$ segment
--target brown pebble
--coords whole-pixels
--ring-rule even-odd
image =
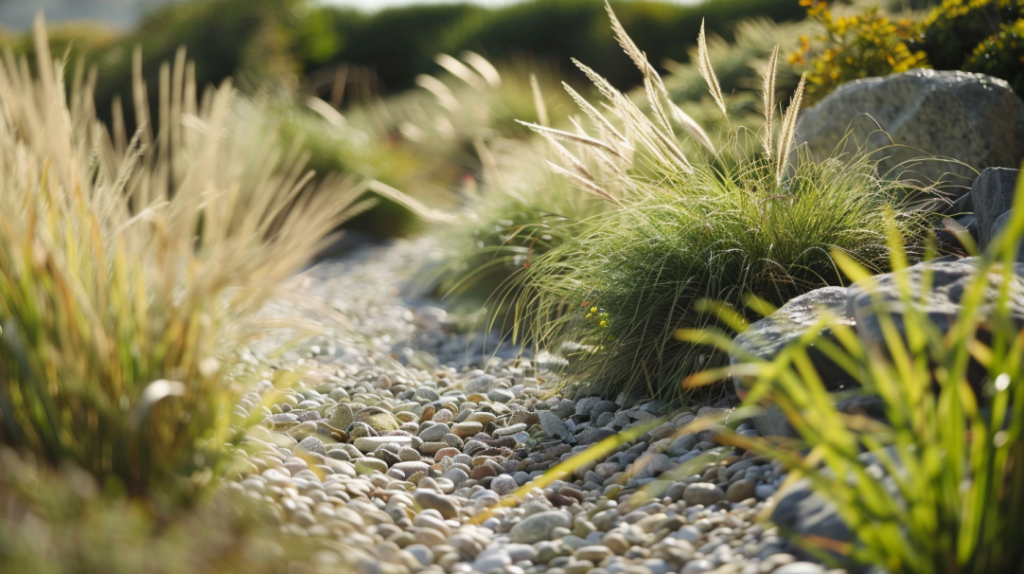
[[[492,477],[497,475],[496,471],[491,467],[485,464],[474,467],[470,473],[470,478],[474,479],[479,481],[486,477]]]
[[[427,404],[424,408],[422,413],[419,418],[419,423],[421,424],[432,419],[437,409],[431,404]]]

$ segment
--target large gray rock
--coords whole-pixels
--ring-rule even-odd
[[[734,339],[730,360],[733,365],[745,362],[752,358],[770,361],[776,358],[781,351],[801,337],[824,314],[830,315],[839,323],[852,326],[854,322],[847,314],[847,289],[842,287],[825,287],[794,298],[770,316],[751,324],[747,330]],[[849,390],[860,386],[856,379],[836,364],[813,345],[808,350],[808,355],[827,389],[834,392]],[[762,436],[796,436],[795,431],[777,407],[771,407],[753,418],[752,423]],[[733,375],[732,380],[738,395],[743,399],[753,381]],[[834,340],[831,328],[826,326],[819,331],[819,336],[829,340]]]
[[[883,314],[888,316],[900,334],[905,337],[909,311],[913,309],[927,317],[929,323],[941,333],[945,333],[958,320],[963,296],[978,274],[977,258],[947,259],[918,264],[899,272],[874,276],[869,282],[855,283],[849,288],[848,313],[855,319],[859,338],[869,346],[887,347],[879,318]],[[1024,263],[1016,263],[1010,278],[1009,314],[1011,319],[1019,326],[1024,326]],[[997,303],[995,299],[1003,279],[1002,274],[993,270],[987,278],[987,290],[984,302],[977,311],[978,318],[983,321],[995,315]],[[979,391],[987,376],[987,371],[978,364],[972,363],[966,375],[973,388]],[[904,292],[903,283],[909,286],[909,297]],[[984,331],[978,335],[985,337]]]
[[[1003,168],[989,168],[984,170],[972,184],[971,194],[975,217],[978,224],[979,240],[979,247],[985,250],[995,234],[993,229],[999,217],[1012,208],[1019,173],[1017,169]]]
[[[784,349],[803,335],[824,314],[830,314],[839,323],[851,326],[855,323],[847,314],[847,289],[842,287],[827,287],[818,289],[792,299],[771,315],[750,325],[748,329],[734,339],[730,359],[733,365],[745,362],[751,358],[771,361]],[[823,382],[829,390],[840,390],[850,386],[859,386],[852,377],[812,345],[808,353],[818,373],[822,376]],[[751,381],[733,375],[733,382],[738,394],[742,397]],[[834,341],[831,328],[826,326],[819,333],[819,337]]]
[[[977,258],[945,259],[917,264],[902,271],[875,276],[870,281],[854,283],[848,290],[848,314],[855,320],[859,337],[869,345],[884,344],[879,318],[880,313],[889,314],[900,333],[904,331],[907,308],[900,284],[904,281],[909,287],[909,297],[916,309],[926,314],[930,321],[942,332],[946,332],[951,324],[957,320],[962,296],[977,274]],[[1010,313],[1017,321],[1024,321],[1024,264],[1016,263],[1011,275],[1010,298]],[[1002,279],[1001,274],[993,271],[988,279],[987,301],[979,309],[979,317],[989,317],[994,311],[994,299]],[[930,287],[928,293],[922,292],[926,284]]]
[[[1012,209],[1005,212],[996,219],[991,229],[992,237],[998,236],[1009,223],[1015,211]],[[1024,263],[1024,238],[1022,238],[1017,248],[1017,252],[1016,261],[1020,263]]]
[[[869,78],[844,84],[818,104],[802,112],[796,127],[796,144],[805,144],[813,157],[820,160],[828,157],[841,147],[848,131],[853,131],[845,150],[851,151],[862,145],[869,151],[878,153],[880,173],[904,180],[925,183],[944,181],[956,185],[964,185],[974,178],[974,169],[999,166],[1016,168],[1024,157],[1024,105],[1005,81],[984,75],[961,72],[918,69],[881,78]],[[914,162],[927,154],[955,159],[967,165],[946,161]]]

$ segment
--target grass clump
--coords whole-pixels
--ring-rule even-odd
[[[772,361],[754,360],[728,369],[756,380],[744,405],[777,404],[803,440],[798,445],[733,436],[725,441],[782,460],[790,469],[789,482],[807,477],[817,494],[832,504],[856,537],[853,543],[823,539],[800,541],[808,550],[838,552],[864,564],[882,566],[894,573],[923,574],[1024,573],[1024,553],[1018,534],[1024,526],[1024,339],[1020,303],[1024,285],[1017,259],[1024,231],[1024,187],[1019,184],[1012,219],[987,252],[974,260],[978,272],[964,286],[958,309],[939,326],[927,310],[929,294],[914,291],[931,288],[932,272],[926,269],[916,288],[905,276],[885,298],[873,296],[873,310],[884,337],[878,344],[867,344],[852,327],[825,315]],[[829,357],[863,387],[863,393],[882,399],[884,421],[839,412],[808,355],[811,346]],[[841,267],[872,294],[870,272],[840,253],[834,254]],[[892,264],[898,276],[908,266],[901,235],[891,234]],[[817,335],[827,328],[835,339],[828,340]]]
[[[673,339],[676,330],[705,327],[714,321],[700,303],[708,299],[739,308],[751,294],[778,305],[796,295],[818,287],[843,283],[847,278],[834,263],[832,252],[841,252],[878,272],[888,267],[887,216],[902,209],[899,190],[878,177],[867,159],[814,163],[801,154],[790,154],[803,81],[780,123],[775,104],[774,71],[779,51],[774,50],[763,78],[765,128],[756,136],[758,150],[750,150],[736,140],[719,150],[689,116],[668,102],[663,83],[611,14],[619,41],[644,73],[652,120],[595,74],[591,75],[616,118],[605,118],[592,103],[580,102],[602,132],[598,137],[536,128],[542,133],[580,146],[579,157],[557,144],[568,167],[553,166],[580,187],[618,207],[606,215],[591,219],[581,235],[539,258],[524,277],[537,296],[521,303],[539,318],[529,334],[538,344],[567,353],[569,380],[581,384],[581,390],[611,396],[621,393],[677,399],[684,395],[683,379],[693,372],[724,362],[728,357],[708,347]],[[701,34],[698,65],[722,114],[727,110]],[[895,217],[901,230],[914,240],[920,237],[919,217],[907,212]],[[687,155],[675,133],[677,125],[688,131],[701,150]],[[782,123],[777,138],[772,126]]]
[[[229,85],[208,92],[198,101],[192,70],[181,51],[173,66],[162,67],[159,95],[160,131],[152,133],[145,86],[141,80],[141,57],[136,56],[135,111],[141,130],[128,139],[118,107],[111,132],[94,116],[92,84],[79,73],[70,87],[65,85],[63,66],[50,58],[41,19],[36,22],[37,76],[10,56],[0,64],[0,98],[4,111],[0,127],[0,364],[0,442],[55,464],[68,461],[96,476],[105,488],[151,498],[158,506],[191,501],[216,474],[222,446],[228,441],[236,349],[266,331],[257,314],[288,276],[302,267],[345,216],[356,190],[322,194],[308,185],[301,152],[280,149],[259,104],[243,101]]]

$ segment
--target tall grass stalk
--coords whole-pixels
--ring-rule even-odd
[[[172,502],[187,500],[212,477],[218,450],[228,440],[233,354],[240,344],[265,332],[256,314],[290,275],[304,265],[347,214],[360,189],[335,180],[313,189],[299,148],[281,149],[259,103],[244,100],[227,84],[198,97],[193,68],[181,51],[173,64],[161,67],[157,118],[151,116],[141,75],[141,56],[136,53],[135,116],[140,129],[129,138],[119,104],[109,131],[97,120],[92,102],[95,75],[78,72],[67,86],[63,62],[51,58],[41,17],[35,25],[38,74],[9,54],[0,65],[0,379],[0,442],[31,451],[51,462],[70,461],[99,477],[104,485]]]
[[[750,293],[779,305],[792,297],[821,286],[842,284],[848,279],[831,255],[837,251],[878,272],[886,268],[890,257],[885,235],[890,212],[909,240],[919,242],[923,233],[922,216],[905,208],[898,188],[878,177],[874,164],[859,154],[815,163],[801,153],[790,163],[795,124],[804,82],[800,83],[785,114],[776,114],[774,66],[769,62],[762,79],[766,119],[781,116],[777,133],[765,132],[716,144],[694,121],[669,100],[665,84],[608,9],[620,43],[644,74],[650,114],[644,114],[632,101],[594,73],[587,72],[606,101],[602,105],[580,104],[598,133],[565,132],[533,125],[538,132],[560,143],[560,157],[570,153],[561,144],[573,146],[579,153],[555,168],[572,183],[614,206],[607,214],[590,219],[578,236],[538,258],[521,280],[530,285],[520,303],[522,323],[532,326],[516,334],[547,348],[567,353],[569,381],[581,384],[580,391],[613,396],[621,393],[678,399],[687,394],[681,383],[687,375],[724,362],[727,357],[715,349],[673,339],[675,330],[710,326],[715,319],[698,307],[705,298],[741,308]],[[721,92],[701,36],[698,51],[704,58],[701,75],[713,94]],[[677,130],[690,136],[681,140]]]

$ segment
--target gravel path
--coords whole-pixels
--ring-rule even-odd
[[[349,318],[347,341],[326,335],[290,359],[302,381],[298,388],[277,390],[266,380],[242,399],[235,411],[240,417],[261,409],[266,418],[246,436],[246,470],[231,486],[273,506],[286,533],[337,540],[347,545],[340,555],[317,558],[349,565],[361,574],[420,572],[479,572],[573,574],[759,573],[812,574],[827,572],[823,566],[795,559],[775,529],[756,519],[784,477],[778,464],[714,443],[714,430],[682,435],[678,429],[701,417],[722,414],[725,405],[671,409],[660,403],[625,404],[591,397],[574,401],[555,395],[550,374],[512,348],[498,348],[497,338],[458,333],[453,320],[433,303],[404,297],[399,288],[430,251],[429,239],[358,248],[346,258],[318,265],[302,276],[305,290]],[[562,479],[529,491],[513,504],[513,492],[594,443],[640,424],[646,432]],[[737,430],[753,436],[757,432],[741,423]]]

